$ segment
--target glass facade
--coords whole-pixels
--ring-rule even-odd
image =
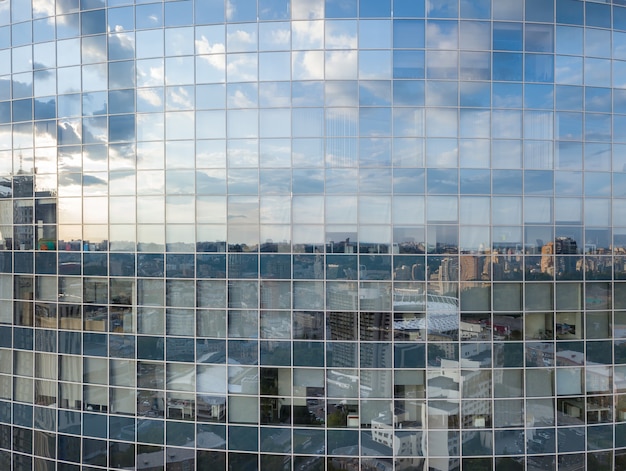
[[[626,461],[626,0],[0,0],[0,469],[21,470],[168,469],[331,471],[625,470]]]

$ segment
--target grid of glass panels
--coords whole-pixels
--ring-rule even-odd
[[[626,1],[531,0],[0,0],[0,468],[20,470],[136,469],[295,470],[534,470],[625,469],[626,461],[626,267]]]

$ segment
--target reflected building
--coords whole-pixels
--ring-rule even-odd
[[[577,260],[573,255],[578,254],[578,250],[576,241],[568,237],[558,237],[553,241],[549,242],[542,247],[541,272],[554,276],[555,272],[560,275],[564,275],[575,271],[581,268],[579,263],[577,267]],[[565,256],[564,258],[563,255],[572,255],[571,257]],[[595,269],[596,267],[591,268]]]
[[[0,0],[0,470],[135,469],[457,471],[626,469],[626,138],[626,1],[617,0]]]

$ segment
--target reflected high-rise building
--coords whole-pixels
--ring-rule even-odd
[[[563,471],[626,469],[626,83],[626,0],[0,0],[0,470],[134,469],[442,471],[494,470]]]

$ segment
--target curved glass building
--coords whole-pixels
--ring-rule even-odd
[[[0,0],[0,469],[64,471],[107,469],[166,470],[375,471],[563,471],[626,470],[626,0]]]

